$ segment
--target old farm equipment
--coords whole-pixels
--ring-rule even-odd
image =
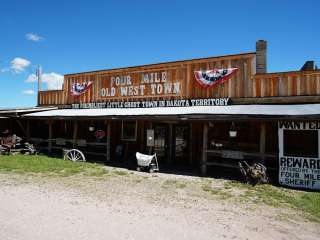
[[[76,149],[68,149],[63,151],[64,155],[64,160],[68,160],[76,162],[85,162],[86,160],[85,156],[84,155],[80,150]]]
[[[13,135],[5,136],[6,137],[1,137],[0,146],[0,154],[8,154],[17,153],[28,154],[32,155],[37,153],[35,147],[31,144],[25,141],[20,137],[14,134]]]
[[[159,171],[159,168],[156,154],[152,155],[148,155],[137,152],[136,154],[137,164],[137,171],[140,171],[144,169],[150,171],[148,172],[152,173],[156,171]]]
[[[259,184],[263,184],[268,182],[267,171],[266,167],[263,164],[259,163],[255,163],[251,165],[249,165],[246,161],[243,161],[239,162],[239,167],[242,174],[244,178],[246,183],[254,185]]]

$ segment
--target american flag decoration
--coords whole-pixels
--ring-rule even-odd
[[[91,87],[93,83],[92,81],[87,81],[89,82],[77,83],[73,83],[71,89],[71,95],[74,96],[79,96],[83,94]]]
[[[236,68],[228,68],[226,69],[217,69],[202,71],[195,71],[194,74],[197,81],[200,85],[201,87],[206,88],[212,87],[216,85],[224,82],[230,78],[238,69]]]

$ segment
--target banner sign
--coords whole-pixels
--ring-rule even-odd
[[[181,96],[183,87],[181,82],[182,74],[176,69],[166,71],[148,72],[113,75],[100,75],[101,83],[101,88],[99,88],[99,96],[101,99],[117,97],[134,97],[141,96],[139,97],[150,96]]]
[[[216,69],[204,71],[195,71],[194,73],[196,80],[200,85],[201,87],[206,88],[212,87],[216,85],[224,82],[230,78],[238,69],[236,68],[228,68],[226,69]]]
[[[86,81],[82,83],[73,83],[70,92],[71,90],[71,95],[74,96],[79,96],[83,94],[92,86],[93,82],[91,81],[86,82]]]
[[[130,101],[110,102],[88,103],[72,104],[72,109],[81,109],[104,108],[139,108],[162,107],[179,107],[202,106],[225,106],[230,104],[230,98],[209,98],[207,99],[184,99],[168,100],[146,101],[136,101],[128,102]]]
[[[292,122],[279,122],[278,134],[279,136],[279,183],[287,186],[299,188],[314,189],[320,190],[320,155],[319,151],[320,139],[320,122],[316,121],[304,122],[294,121]],[[298,145],[299,143],[303,152],[307,150],[303,149],[304,144],[308,149],[308,144],[312,144],[316,145],[313,149],[317,149],[317,153],[313,153],[316,157],[308,157],[296,156],[300,154],[294,148],[295,153],[290,154],[290,149],[287,148],[285,139],[290,138],[290,141],[297,141]],[[298,136],[302,135],[297,134],[297,139],[293,139],[293,136],[292,131],[301,131],[303,130],[309,130],[300,133],[304,134],[308,134],[312,133],[313,141],[302,141]],[[289,136],[284,136],[289,129],[291,133]],[[316,138],[316,141],[313,139]]]

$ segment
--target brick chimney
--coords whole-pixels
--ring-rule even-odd
[[[266,73],[267,71],[267,41],[263,40],[258,40],[256,43],[256,73]]]

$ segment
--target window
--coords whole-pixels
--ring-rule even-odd
[[[318,131],[314,130],[284,130],[283,133],[283,145],[284,155],[286,156],[303,157],[318,158]]]
[[[122,126],[121,139],[123,140],[132,141],[136,141],[137,133],[137,122],[135,121],[122,121]]]

